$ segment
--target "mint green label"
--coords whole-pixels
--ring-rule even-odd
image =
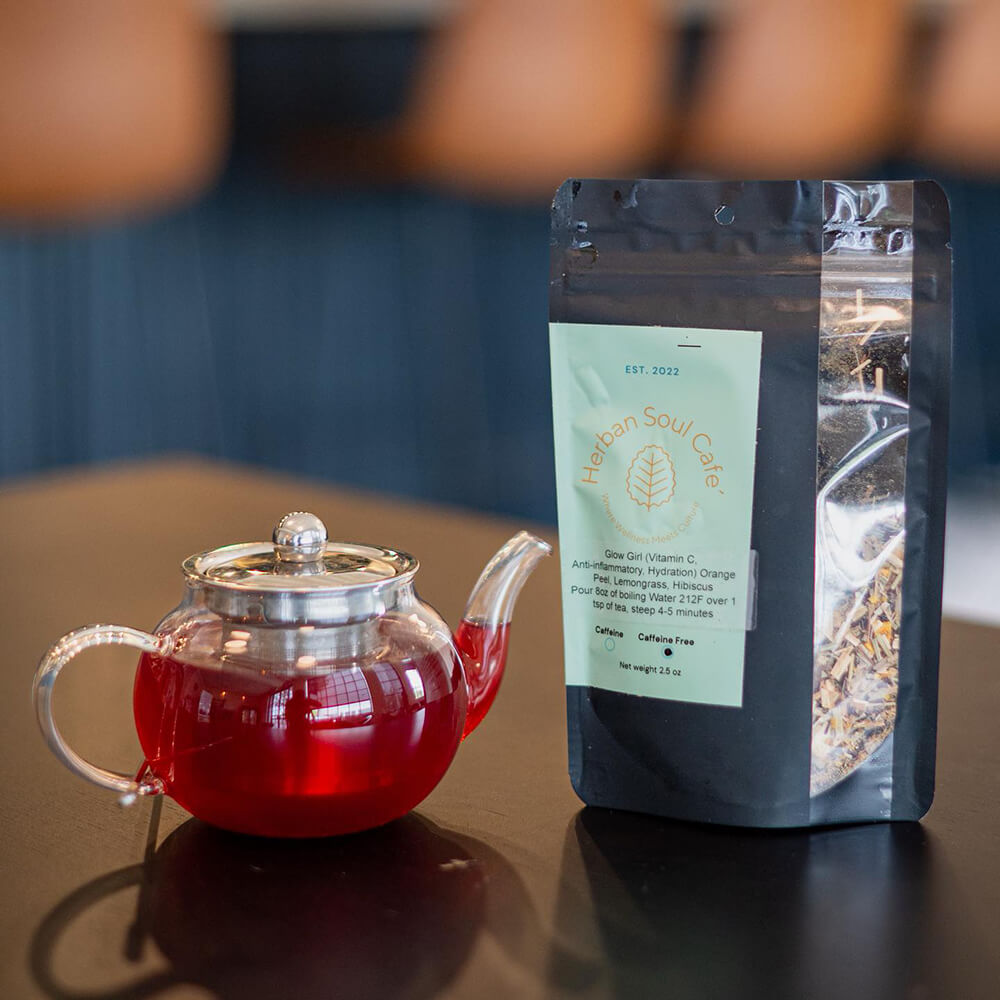
[[[745,634],[753,614],[753,575],[750,542],[761,347],[761,332],[552,322],[550,332],[557,485],[567,683],[644,696],[730,706],[742,705]]]

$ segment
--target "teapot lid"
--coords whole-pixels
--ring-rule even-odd
[[[413,556],[387,548],[352,543],[328,542],[326,527],[318,517],[308,512],[292,512],[281,518],[274,529],[272,543],[258,542],[229,545],[190,556],[182,565],[186,578],[206,588],[206,600],[210,607],[222,615],[277,623],[346,622],[372,617],[385,611],[387,591],[412,578],[420,565]]]

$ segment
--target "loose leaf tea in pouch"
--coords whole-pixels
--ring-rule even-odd
[[[705,821],[756,826],[787,826],[923,816],[933,796],[951,320],[947,199],[934,182],[720,182],[573,180],[562,185],[553,202],[550,287],[552,380],[562,575],[571,779],[586,803]]]

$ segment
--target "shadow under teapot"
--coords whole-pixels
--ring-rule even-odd
[[[225,833],[194,819],[183,824],[142,864],[104,875],[68,896],[47,916],[33,938],[31,961],[35,980],[46,995],[63,1000],[85,996],[136,1000],[183,982],[197,984],[222,997],[310,1000],[314,998],[423,998],[436,994],[457,974],[484,924],[486,869],[469,851],[469,837],[462,846],[426,819],[411,814],[380,829],[334,839],[281,841]],[[141,886],[137,918],[125,951],[139,952],[135,937],[149,935],[170,963],[170,969],[109,993],[66,989],[54,975],[52,959],[59,937],[72,921],[103,898],[135,884]]]

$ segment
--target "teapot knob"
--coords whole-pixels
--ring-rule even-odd
[[[315,562],[323,557],[328,536],[326,527],[316,515],[306,512],[291,512],[282,517],[274,529],[273,540],[277,557],[281,561],[295,563],[304,563]]]

